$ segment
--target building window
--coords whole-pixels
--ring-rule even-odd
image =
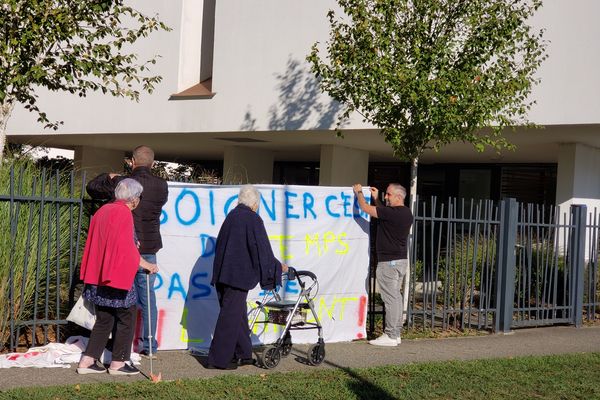
[[[273,183],[277,184],[300,185],[319,185],[319,162],[275,162],[273,168]]]

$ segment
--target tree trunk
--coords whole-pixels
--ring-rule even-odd
[[[408,247],[408,258],[409,260],[408,267],[403,286],[403,322],[406,321],[407,316],[410,287],[410,276],[411,267],[410,263],[411,255],[411,251],[413,243],[413,237],[412,235],[414,222],[410,229]],[[411,163],[411,172],[409,202],[409,206],[414,215],[416,211],[417,181],[418,157],[415,157]]]
[[[410,201],[409,205],[411,210],[413,213],[416,211],[414,207],[415,207],[417,194],[417,181],[418,161],[418,157],[415,157],[411,162],[411,171],[410,186],[409,197]],[[412,234],[412,227],[411,232]]]
[[[0,165],[2,165],[4,148],[6,143],[6,131],[7,123],[12,113],[14,106],[14,102],[5,98],[4,102],[0,106]]]

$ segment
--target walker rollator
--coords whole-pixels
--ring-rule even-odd
[[[291,330],[318,329],[318,342],[309,346],[307,353],[307,360],[309,364],[315,366],[321,364],[325,357],[325,345],[322,332],[322,327],[314,307],[313,301],[318,291],[318,282],[315,274],[309,271],[298,271],[290,266],[287,273],[288,281],[297,280],[300,290],[297,300],[282,300],[276,289],[266,291],[262,301],[256,301],[257,307],[253,312],[255,313],[250,327],[251,331],[257,323],[265,324],[270,323],[284,326],[279,338],[275,343],[267,345],[258,355],[257,360],[259,365],[268,369],[275,368],[279,363],[281,358],[289,355],[292,348]],[[315,322],[308,322],[306,317],[309,309],[314,317]],[[260,314],[266,315],[266,320],[257,321]]]

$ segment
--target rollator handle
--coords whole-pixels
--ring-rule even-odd
[[[288,280],[294,280],[298,278],[306,276],[311,278],[311,279],[316,281],[316,275],[310,271],[302,270],[297,270],[289,265],[287,275],[288,276]]]
[[[288,280],[294,280],[296,275],[296,271],[294,267],[288,266],[287,276]]]
[[[310,271],[302,270],[298,270],[300,271],[296,271],[296,273],[297,277],[301,277],[306,276],[310,277],[312,280],[316,281],[317,279],[316,275]]]

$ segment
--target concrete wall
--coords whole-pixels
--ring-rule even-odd
[[[223,171],[223,184],[244,184],[249,183],[253,184],[260,183],[272,183],[273,173],[273,162],[274,160],[272,152],[258,149],[235,146],[229,146],[225,148]]]
[[[341,146],[329,145],[325,145],[321,147],[319,183],[322,186],[349,186],[356,183],[367,184],[369,155],[368,152],[362,151]]]
[[[573,204],[583,204],[587,205],[589,211],[593,212],[595,207],[600,213],[600,149],[587,146],[577,143],[560,144],[559,151],[559,159],[557,175],[557,182],[556,203],[563,211],[568,210],[569,206]]]
[[[329,129],[333,126],[336,107],[327,96],[320,94],[309,71],[305,58],[314,42],[326,40],[329,29],[325,13],[336,6],[334,0],[266,0],[258,3],[245,0],[220,0],[216,3],[213,68],[213,99],[169,101],[169,96],[188,86],[200,72],[199,47],[201,40],[202,0],[136,0],[129,3],[150,15],[157,13],[174,30],[155,34],[139,42],[140,58],[161,54],[153,72],[164,76],[153,95],[143,95],[139,103],[93,94],[84,99],[67,94],[39,91],[41,108],[52,118],[66,121],[57,133],[229,132],[243,130],[284,130]],[[600,12],[600,2],[595,0],[546,1],[534,23],[546,29],[546,37],[549,41],[549,58],[540,70],[541,85],[535,90],[534,97],[538,103],[531,112],[531,118],[539,124],[575,124],[600,122],[600,75],[596,72],[600,61],[600,26],[596,20]],[[34,115],[17,108],[8,125],[9,134],[25,134],[43,132]],[[357,118],[348,125],[348,129],[368,127]],[[251,127],[246,124],[250,120],[254,122]]]
[[[76,170],[81,172],[85,171],[88,180],[101,173],[109,172],[119,173],[123,173],[124,160],[125,152],[115,151],[87,146],[79,146],[75,149],[74,156],[74,165]]]

